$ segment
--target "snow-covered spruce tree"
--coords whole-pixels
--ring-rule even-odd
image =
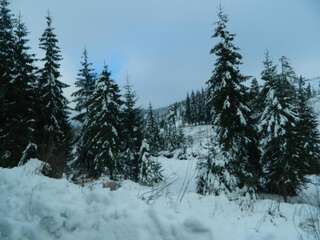
[[[139,182],[144,185],[151,186],[160,183],[163,179],[161,164],[155,160],[150,152],[149,146],[146,140],[144,140],[141,146],[140,153],[140,161],[139,159],[140,164],[139,177]]]
[[[0,53],[1,57],[0,66],[1,77],[0,82],[0,106],[1,110],[0,123],[0,166],[7,167],[12,167],[17,166],[24,150],[32,140],[34,116],[33,111],[33,85],[35,81],[35,69],[33,65],[33,56],[28,52],[29,48],[27,45],[28,40],[26,39],[27,33],[25,26],[21,21],[21,17],[14,21],[8,6],[8,1],[1,1],[0,18],[0,41],[1,49]]]
[[[72,94],[73,100],[76,104],[75,109],[77,113],[74,118],[76,120],[80,123],[82,129],[89,114],[89,100],[92,96],[94,92],[95,88],[96,80],[96,75],[92,66],[92,63],[89,62],[87,49],[84,49],[81,62],[81,67],[79,71],[77,76],[77,80],[75,83],[77,90]],[[76,150],[75,159],[70,166],[74,172],[74,176],[81,174],[83,170],[87,168],[86,166],[86,162],[90,161],[90,155],[88,151],[88,147],[84,145],[84,141],[82,134],[78,135]]]
[[[73,118],[76,120],[82,124],[83,124],[84,121],[86,117],[86,115],[88,111],[88,102],[93,93],[95,88],[96,76],[96,75],[93,68],[92,67],[92,63],[89,62],[88,57],[87,49],[84,49],[81,63],[81,67],[78,73],[78,77],[75,83],[76,88],[77,86],[77,91],[75,91],[72,95],[73,98],[74,96],[74,102],[76,103],[75,110],[77,111],[77,115]]]
[[[111,179],[116,179],[119,174],[121,174],[119,155],[121,151],[120,133],[121,123],[121,112],[122,102],[119,87],[110,77],[111,75],[106,66],[105,66],[96,84],[95,92],[89,100],[89,113],[84,123],[82,130],[81,137],[83,140],[83,144],[86,148],[78,157],[82,164],[84,173],[93,177],[98,177],[104,174],[108,174]]]
[[[259,143],[260,138],[257,127],[258,126],[259,118],[261,114],[263,102],[262,99],[260,89],[258,82],[256,78],[253,78],[251,82],[251,84],[249,92],[249,99],[248,104],[251,110],[251,118],[253,119],[253,123],[256,129],[255,131],[257,135],[256,136],[257,142]],[[259,169],[257,169],[257,176],[261,176],[262,171],[260,163]],[[261,190],[259,184],[257,190],[259,191]]]
[[[305,81],[301,76],[298,80],[297,99],[297,110],[299,119],[296,125],[297,137],[299,152],[300,163],[299,168],[305,174],[320,174],[320,134],[318,130],[318,125],[317,118],[313,111],[313,110],[308,101],[310,97],[308,90],[309,89],[304,87]]]
[[[150,102],[149,106],[146,119],[146,125],[144,134],[146,141],[149,146],[150,153],[154,155],[156,155],[159,151],[163,149],[163,146],[161,146],[161,142],[160,131],[159,125],[154,115],[154,114],[151,103]]]
[[[128,81],[125,87],[124,102],[122,116],[122,131],[121,135],[123,151],[122,156],[122,161],[121,168],[123,172],[125,178],[130,179],[137,182],[138,181],[140,165],[139,158],[140,160],[140,150],[143,139],[143,117],[141,109],[136,106],[136,95],[131,86]]]
[[[13,16],[9,8],[8,9],[9,3],[7,0],[1,0],[0,3],[0,77],[0,121],[0,167],[12,167],[16,165],[16,161],[11,161],[13,152],[11,148],[13,137],[8,133],[13,131],[8,124],[10,123],[10,104],[12,100],[10,94],[11,82],[13,79],[14,55],[14,45],[13,20]]]
[[[304,171],[301,171],[301,163],[299,155],[300,150],[296,125],[298,121],[298,116],[296,108],[296,95],[292,81],[294,75],[292,69],[285,58],[281,58],[281,73],[276,75],[276,68],[268,57],[264,63],[265,68],[262,73],[265,83],[263,90],[265,94],[264,104],[264,108],[259,121],[261,126],[259,126],[261,138],[262,158],[261,158],[263,169],[262,187],[264,191],[275,194],[281,194],[286,200],[287,196],[295,194],[298,188],[304,181]]]
[[[265,106],[264,105],[264,101],[269,90],[270,84],[266,84],[271,80],[269,79],[276,79],[277,74],[277,66],[273,64],[273,62],[271,58],[270,59],[269,51],[266,51],[265,56],[265,58],[263,62],[264,68],[262,72],[261,73],[261,79],[263,80],[264,84],[260,92],[259,97],[259,104],[260,102],[259,110],[260,114],[263,110],[264,111]]]
[[[15,129],[14,134],[14,138],[15,154],[19,154],[25,161],[31,156],[36,157],[36,151],[32,154],[22,154],[29,152],[28,149],[32,148],[37,149],[35,145],[35,139],[34,135],[36,118],[38,117],[35,108],[38,101],[35,94],[37,81],[36,74],[36,68],[34,65],[34,55],[29,53],[30,47],[26,45],[28,44],[27,35],[28,33],[20,15],[16,22],[15,31],[14,63],[13,73],[14,75],[14,80],[12,83],[13,88],[10,95],[14,100],[11,105],[11,109],[14,113],[10,121],[11,125],[10,129]]]
[[[54,172],[53,174],[57,176],[61,175],[65,167],[66,161],[69,159],[71,150],[71,128],[68,119],[68,102],[63,93],[64,88],[69,86],[59,80],[61,76],[59,69],[61,59],[60,50],[58,46],[58,40],[52,26],[52,20],[49,14],[46,18],[47,22],[47,27],[42,35],[40,39],[40,47],[44,52],[45,56],[42,60],[43,66],[39,71],[39,90],[38,97],[41,101],[38,110],[40,117],[37,121],[37,143],[38,143],[40,159],[49,163],[51,166]]]
[[[198,183],[201,187],[197,186],[200,194],[215,194],[236,192],[240,187],[243,194],[252,193],[256,191],[258,183],[259,153],[256,133],[253,124],[249,107],[247,106],[248,96],[247,90],[243,84],[247,78],[241,74],[239,68],[242,57],[238,51],[239,50],[233,43],[235,35],[231,33],[227,30],[228,17],[220,10],[218,14],[219,19],[213,37],[220,40],[210,53],[216,56],[215,68],[212,76],[207,83],[210,96],[209,103],[211,107],[213,115],[212,123],[214,131],[213,144],[209,159],[207,159],[199,165],[199,170]]]

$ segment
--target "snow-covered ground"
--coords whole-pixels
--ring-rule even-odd
[[[281,203],[271,200],[257,200],[251,210],[241,210],[239,202],[235,201],[230,202],[223,196],[218,197],[212,196],[203,197],[195,193],[196,158],[191,157],[205,152],[210,130],[207,126],[185,128],[187,134],[193,139],[191,146],[187,150],[188,160],[168,159],[164,157],[158,158],[164,169],[165,182],[154,188],[145,187],[126,180],[118,190],[112,191],[103,187],[102,180],[82,187],[71,183],[64,179],[50,179],[43,176],[36,170],[41,163],[34,159],[24,166],[11,169],[0,169],[0,240],[49,240],[53,239],[72,240],[200,240],[289,240],[312,239],[308,231],[308,225],[306,221],[310,216],[310,208],[305,204],[293,204]],[[308,194],[318,188],[314,187],[307,190]]]

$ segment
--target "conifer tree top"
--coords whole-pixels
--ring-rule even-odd
[[[264,69],[261,74],[261,76],[262,80],[266,81],[270,81],[274,80],[274,79],[277,74],[277,66],[273,64],[272,58],[271,60],[268,50],[267,52],[266,50],[265,57],[265,58],[263,62],[264,68]]]
[[[1,0],[0,5],[0,13],[1,17],[0,20],[0,24],[2,24],[6,21],[12,17],[12,15],[10,9],[8,8],[9,4],[10,3],[6,0]],[[1,27],[3,27],[2,25]]]
[[[1,0],[0,5],[0,53],[3,54],[8,54],[8,52],[12,48],[5,47],[11,44],[13,45],[13,19],[13,15],[8,7],[10,3],[6,0]],[[3,57],[8,58],[8,55]]]
[[[77,86],[77,91],[76,91],[72,93],[72,97],[74,97],[73,101],[76,103],[75,109],[79,113],[73,118],[83,123],[87,115],[88,109],[89,99],[91,98],[95,88],[96,80],[96,75],[94,70],[92,67],[92,63],[89,62],[87,49],[85,48],[83,52],[80,64],[81,64],[81,67],[78,73],[76,82],[75,83],[76,88]]]
[[[61,76],[59,71],[60,65],[59,63],[62,59],[58,45],[58,40],[56,34],[54,33],[54,29],[52,26],[52,19],[49,13],[48,14],[46,18],[47,23],[47,27],[42,35],[40,39],[40,49],[44,50],[45,52],[45,56],[42,60],[44,63],[44,67],[42,71],[42,75],[46,75],[46,77],[54,77],[52,78],[57,79]],[[68,87],[64,83],[62,87]]]
[[[128,78],[126,84],[124,88],[125,88],[125,92],[124,96],[126,104],[125,107],[128,109],[126,110],[132,111],[134,108],[136,101],[136,95],[132,88],[132,86],[131,86],[129,81]]]
[[[228,18],[221,8],[220,7],[218,14],[218,21],[216,22],[216,26],[214,34],[213,33],[212,38],[218,38],[221,40],[212,50],[211,48],[210,54],[212,54],[216,55],[218,59],[217,58],[216,67],[220,61],[228,61],[233,65],[237,65],[241,64],[241,61],[242,57],[237,51],[240,49],[233,44],[233,43],[235,36],[235,34],[229,32],[227,29]]]

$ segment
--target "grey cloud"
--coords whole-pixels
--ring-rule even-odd
[[[188,90],[201,88],[210,75],[214,60],[208,53],[215,40],[210,39],[216,18],[217,0],[113,0],[93,0],[89,1],[75,0],[15,0],[12,5],[15,13],[20,10],[31,33],[31,45],[37,53],[38,39],[45,26],[45,13],[50,9],[63,52],[64,58],[62,72],[65,80],[71,85],[74,81],[78,68],[82,49],[86,44],[91,59],[100,70],[104,60],[109,64],[114,71],[114,76],[122,85],[128,72],[139,95],[140,103],[145,106],[150,100],[156,106],[163,106],[183,98]],[[226,11],[230,16],[230,29],[237,34],[237,42],[244,57],[242,69],[246,75],[258,75],[261,70],[264,51],[268,48],[273,56],[278,59],[281,55],[287,55],[298,72],[309,77],[320,74],[319,68],[320,62],[320,30],[318,24],[320,20],[320,5],[318,0],[223,0],[223,5]],[[67,94],[71,93],[72,87]]]

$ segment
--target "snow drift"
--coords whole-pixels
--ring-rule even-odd
[[[34,159],[26,165],[12,169],[0,169],[0,240],[49,240],[54,239],[73,240],[151,240],[227,240],[231,239],[242,240],[268,239],[291,240],[299,239],[300,233],[305,237],[311,237],[301,227],[306,219],[304,205],[279,203],[269,200],[260,200],[255,203],[252,211],[241,211],[237,202],[230,202],[224,197],[202,197],[192,192],[192,183],[182,199],[175,193],[181,186],[185,171],[190,171],[190,162],[164,158],[160,160],[165,167],[165,175],[168,182],[172,176],[181,180],[172,182],[170,186],[164,189],[151,201],[142,200],[155,193],[161,186],[155,189],[144,187],[126,180],[118,191],[111,191],[102,187],[102,180],[83,187],[71,183],[64,179],[50,179],[41,175],[38,170],[42,163]]]

